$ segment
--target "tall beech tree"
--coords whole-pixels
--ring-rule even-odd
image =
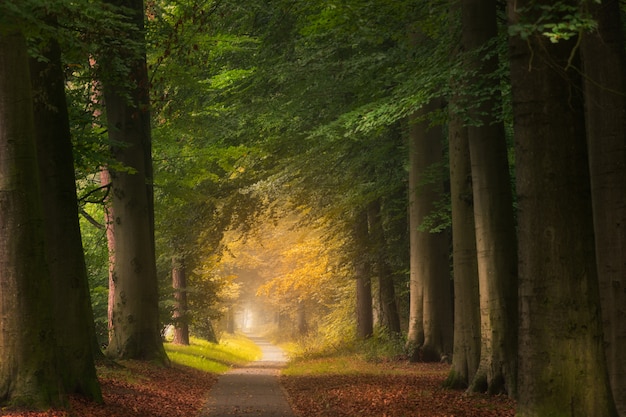
[[[129,48],[113,49],[115,55],[101,58],[100,65],[105,66],[112,63],[128,62],[127,81],[124,76],[102,79],[109,138],[113,144],[112,155],[123,167],[122,169],[109,169],[111,184],[110,202],[114,216],[111,225],[115,251],[112,255],[112,273],[111,278],[114,283],[111,308],[110,337],[107,354],[117,358],[156,360],[164,363],[168,362],[161,339],[158,303],[158,285],[155,256],[151,145],[148,78],[143,33],[144,8],[142,0],[122,0],[109,2],[122,8],[137,29],[121,35]],[[108,67],[112,71],[120,69]]]
[[[458,108],[458,97],[454,96],[448,102],[449,113],[448,130],[452,233],[452,264],[454,287],[454,344],[451,370],[445,384],[454,388],[467,388],[479,368],[481,345],[479,289],[473,202],[471,166],[467,130]]]
[[[93,340],[95,340],[95,330],[89,292],[86,267],[79,224],[72,147],[60,46],[56,40],[51,39],[42,45],[41,58],[30,58],[30,70],[34,99],[34,121],[41,193],[44,207],[43,217],[46,237],[46,257],[51,277],[54,305],[54,323],[60,360],[63,365],[60,369],[65,390],[69,393],[79,393],[96,400],[102,400],[94,363]],[[56,243],[61,235],[65,241],[62,245]],[[49,18],[53,26],[55,19]]]
[[[461,43],[466,53],[464,58],[465,68],[474,72],[475,76],[469,78],[471,89],[480,89],[478,96],[470,94],[466,95],[469,119],[467,130],[471,164],[475,232],[480,291],[481,331],[481,358],[479,368],[470,386],[470,390],[497,393],[505,391],[514,396],[516,388],[517,348],[517,258],[516,237],[506,143],[503,124],[497,113],[501,107],[500,80],[495,76],[498,65],[498,56],[494,51],[498,30],[496,18],[496,0],[462,0],[461,5]]]
[[[442,232],[433,233],[429,230],[424,230],[424,221],[435,209],[435,203],[442,198],[443,184],[436,168],[441,165],[443,157],[442,143],[443,139],[443,131],[440,126],[432,126],[429,118],[431,113],[440,110],[441,100],[434,99],[409,119],[409,150],[410,154],[409,183],[410,253],[410,291],[411,295],[410,302],[408,342],[413,350],[413,359],[419,358],[429,361],[437,361],[452,354],[453,345],[452,301],[448,260],[448,240],[446,234]]]
[[[593,18],[597,20],[597,29],[584,34],[581,45],[583,64],[587,139],[591,180],[597,265],[603,318],[607,360],[613,395],[619,414],[626,417],[626,324],[626,262],[623,257],[626,252],[626,166],[626,59],[624,49],[624,40],[619,1],[612,0],[590,5]]]
[[[540,6],[553,3],[512,0],[508,4],[511,30],[522,34],[510,37],[511,81],[512,85],[518,204],[520,307],[519,346],[518,416],[572,416],[576,415],[615,416],[616,412],[610,390],[605,357],[596,263],[581,77],[574,67],[579,66],[576,33],[568,39],[552,42],[544,34],[531,29],[543,10]],[[565,2],[576,10],[578,2]]]
[[[56,344],[50,276],[46,263],[44,242],[45,236],[38,173],[32,100],[32,93],[26,39],[13,22],[6,24],[5,15],[0,18],[0,319],[0,403],[4,404],[40,407],[58,406],[65,402],[59,370],[60,363]]]

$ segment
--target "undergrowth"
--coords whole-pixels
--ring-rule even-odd
[[[404,337],[377,329],[372,337],[365,340],[357,340],[346,338],[342,340],[331,340],[315,335],[311,335],[292,343],[281,345],[284,349],[288,351],[292,360],[283,373],[287,375],[318,374],[344,374],[381,373],[380,363],[405,362],[409,358],[406,351]]]

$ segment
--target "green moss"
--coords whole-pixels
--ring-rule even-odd
[[[451,389],[455,389],[458,390],[462,389],[466,389],[468,385],[466,379],[464,378],[458,373],[453,369],[452,369],[448,375],[444,383],[444,387]]]

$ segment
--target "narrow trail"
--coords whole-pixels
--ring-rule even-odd
[[[228,417],[236,416],[259,417],[295,417],[279,383],[279,370],[286,365],[287,359],[282,349],[259,337],[249,336],[251,340],[262,349],[262,358],[244,367],[233,369],[220,376],[218,381],[210,391],[208,400],[199,417]]]

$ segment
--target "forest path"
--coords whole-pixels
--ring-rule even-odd
[[[262,338],[254,336],[247,336],[262,349],[262,358],[246,366],[233,369],[220,376],[217,382],[209,393],[209,398],[199,417],[224,417],[228,416],[267,417],[295,417],[279,383],[279,370],[286,365],[287,359],[283,350]]]

